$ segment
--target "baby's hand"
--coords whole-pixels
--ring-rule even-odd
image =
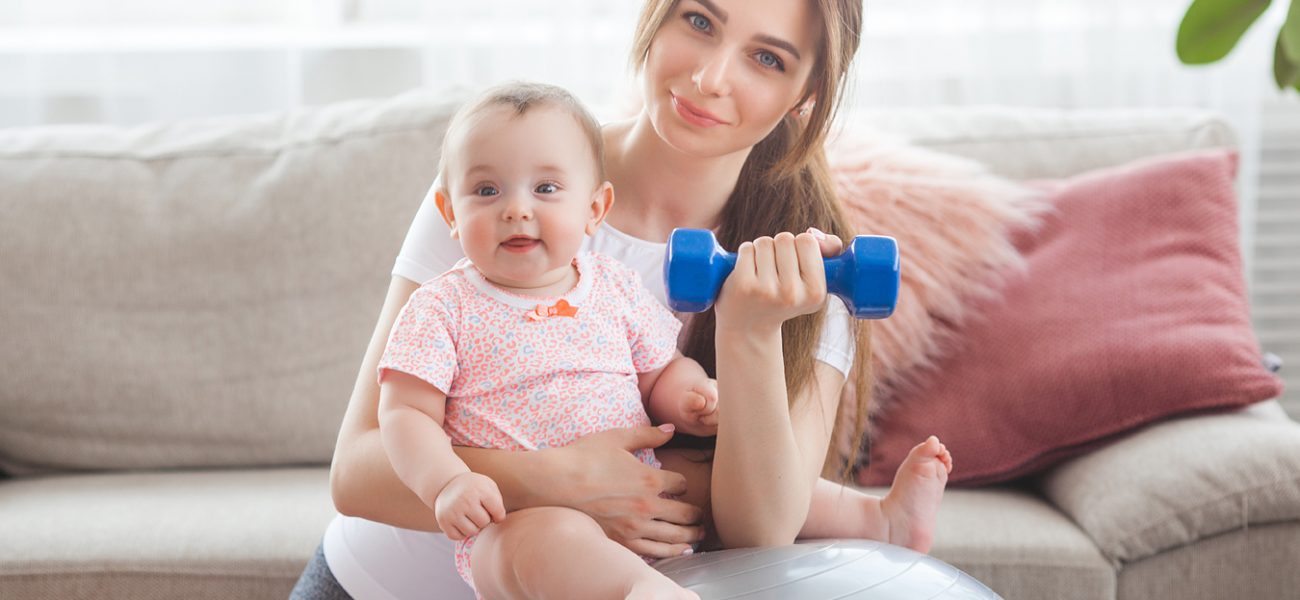
[[[713,379],[705,379],[690,388],[683,397],[680,410],[682,417],[677,429],[689,435],[700,436],[712,436],[717,434],[718,424],[718,403],[717,382]]]
[[[442,532],[453,540],[458,541],[476,534],[492,522],[499,522],[506,517],[502,497],[496,484],[491,478],[477,473],[467,472],[459,475],[450,480],[436,498],[434,505],[435,518]]]

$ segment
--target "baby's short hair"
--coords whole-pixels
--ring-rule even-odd
[[[574,95],[559,86],[541,83],[515,81],[495,86],[486,90],[460,108],[451,119],[443,140],[438,168],[441,185],[444,191],[448,188],[446,173],[449,142],[459,127],[463,127],[471,118],[489,108],[501,106],[514,107],[514,116],[522,116],[533,108],[546,106],[555,107],[568,112],[582,128],[588,140],[597,174],[597,184],[606,181],[603,140],[599,123]]]

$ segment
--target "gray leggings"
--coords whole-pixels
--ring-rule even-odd
[[[318,545],[313,557],[298,580],[290,595],[290,600],[352,600],[351,596],[344,590],[334,576],[328,565],[323,552],[323,545]]]

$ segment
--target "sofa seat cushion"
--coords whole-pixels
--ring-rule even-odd
[[[1114,599],[1116,572],[1083,531],[1042,498],[1028,491],[1009,488],[951,489],[946,492],[939,514],[935,540],[931,555],[964,571],[1008,600],[1051,598],[1055,600],[1091,600]],[[883,495],[887,490],[880,488],[860,488],[873,495]]]
[[[1050,471],[1041,481],[1045,495],[1089,534],[1107,558],[1117,563],[1135,562],[1167,550],[1226,532],[1273,523],[1300,520],[1300,425],[1286,418],[1274,401],[1236,413],[1185,418],[1154,425]]]
[[[1148,600],[1162,598],[1186,600],[1259,599],[1296,598],[1300,585],[1300,522],[1287,522],[1237,530],[1205,539],[1193,545],[1173,549],[1125,566],[1120,574],[1117,598],[1121,600]]]
[[[31,599],[97,597],[138,598],[223,598],[286,597],[334,514],[325,467],[236,471],[98,474],[26,478],[0,483],[0,596]]]

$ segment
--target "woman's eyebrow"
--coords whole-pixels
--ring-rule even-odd
[[[718,7],[715,3],[710,0],[694,0],[698,3],[702,5],[711,12],[724,24],[726,24],[729,16],[727,12]]]
[[[764,34],[758,34],[754,39],[760,42],[780,48],[788,52],[797,60],[801,60],[801,55],[795,48],[793,44],[779,38]]]
[[[801,60],[801,55],[791,43],[776,37],[764,34],[760,34],[753,38],[757,41],[780,48],[788,52],[797,60]],[[721,23],[726,24],[729,16],[727,12],[719,7],[711,0],[693,0],[715,15]]]

